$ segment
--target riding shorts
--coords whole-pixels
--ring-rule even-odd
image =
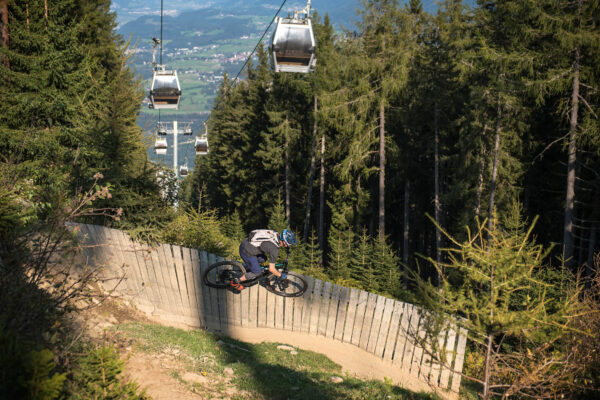
[[[244,251],[242,246],[240,244],[239,253],[244,262],[247,271],[245,275],[246,279],[252,279],[261,274],[262,270],[260,264],[264,263],[267,259],[265,255],[251,256],[247,255]]]

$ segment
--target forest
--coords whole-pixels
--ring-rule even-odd
[[[328,17],[313,17],[316,32],[318,68],[309,76],[272,73],[267,48],[262,46],[244,81],[230,77],[222,85],[209,120],[211,155],[198,160],[193,176],[184,183],[182,201],[195,209],[200,203],[226,218],[238,215],[246,231],[268,225],[271,214],[284,212],[280,217],[299,234],[305,244],[318,243],[319,261],[335,278],[365,280],[361,258],[372,259],[376,242],[391,257],[383,263],[402,274],[404,269],[415,269],[418,255],[431,256],[439,262],[446,244],[443,232],[464,239],[466,226],[475,227],[478,220],[502,224],[517,206],[524,222],[538,218],[533,232],[539,243],[556,245],[549,262],[558,265],[562,260],[573,271],[594,266],[600,210],[598,94],[598,11],[596,2],[539,2],[483,1],[472,10],[459,1],[443,1],[436,16],[424,12],[419,1],[411,1],[405,6],[393,1],[365,2],[355,31],[335,34]],[[422,264],[424,277],[436,274]]]
[[[131,44],[117,34],[109,0],[0,0],[0,257],[0,347],[0,398],[94,398],[102,384],[96,361],[108,350],[74,346],[77,332],[64,319],[77,310],[72,301],[83,298],[94,272],[74,280],[55,271],[68,263],[77,246],[69,222],[89,222],[122,229],[140,241],[181,244],[236,259],[239,242],[252,228],[294,229],[301,241],[291,254],[291,267],[299,272],[422,305],[461,318],[471,335],[465,373],[482,397],[589,398],[598,395],[600,303],[598,299],[600,256],[600,124],[599,120],[600,2],[596,0],[478,0],[472,8],[460,0],[442,0],[436,14],[425,12],[420,1],[362,0],[356,28],[336,33],[327,15],[311,14],[316,40],[317,67],[312,74],[273,73],[266,42],[239,77],[225,76],[208,121],[210,154],[197,157],[193,173],[181,182],[148,159],[148,143],[136,121],[145,94],[127,56]],[[135,386],[118,381],[119,362],[110,359],[112,398],[143,398]],[[440,327],[432,318],[431,333]]]

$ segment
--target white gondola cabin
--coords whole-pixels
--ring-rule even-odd
[[[149,107],[155,109],[178,109],[181,96],[181,90],[176,70],[166,70],[163,66],[157,65],[154,71],[151,88],[149,95],[150,103]]]
[[[187,176],[189,171],[187,164],[187,163],[181,166],[180,167],[179,172],[180,176]]]
[[[155,154],[160,155],[166,155],[167,153],[168,146],[166,137],[158,137],[155,142],[154,148]]]
[[[196,155],[206,155],[209,153],[208,142],[207,137],[205,136],[199,137],[197,136],[195,140],[195,149]]]
[[[298,16],[299,12],[295,10],[293,18],[278,18],[277,25],[272,37],[270,47],[272,54],[274,68],[275,72],[287,72],[308,73],[313,71],[316,65],[316,57],[315,53],[316,45],[311,21],[309,17],[310,11],[310,0],[306,8],[300,12],[305,14],[301,17]]]

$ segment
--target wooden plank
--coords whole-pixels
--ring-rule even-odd
[[[400,320],[402,316],[405,304],[399,301],[395,301],[392,314],[390,323],[389,332],[387,336],[383,357],[385,361],[391,362],[394,353],[394,349],[397,339],[399,333]]]
[[[146,264],[145,256],[146,256],[145,250],[142,244],[132,240],[131,244],[136,261],[137,259],[137,264],[142,284],[145,293],[150,304],[155,310],[157,307],[157,303],[160,303],[160,298],[156,299],[156,294],[154,291],[153,283],[150,278]]]
[[[157,309],[165,310],[167,301],[166,295],[162,282],[162,278],[160,270],[160,265],[156,256],[155,257],[156,249],[144,244],[145,245],[141,245],[142,251],[141,255],[144,260],[147,274],[150,281],[150,287],[156,302],[155,305]]]
[[[89,225],[88,228],[90,232],[94,232],[94,241],[96,245],[94,248],[96,255],[96,268],[101,268],[102,271],[101,276],[108,278],[110,277],[112,272],[110,267],[112,262],[108,249],[109,244],[103,227],[95,225]]]
[[[326,331],[326,337],[331,338],[334,336],[337,317],[340,300],[340,295],[341,287],[333,283],[331,291],[331,296],[328,315]]]
[[[313,278],[305,275],[305,279],[307,283],[307,288],[305,292],[301,298],[302,300],[302,308],[300,318],[298,318],[300,326],[300,328],[295,330],[308,333],[310,328],[311,303],[311,299],[313,294],[314,282]],[[296,320],[296,313],[295,315],[295,322]]]
[[[378,295],[376,301],[376,305],[374,313],[368,340],[367,349],[368,352],[374,354],[376,349],[377,341],[379,337],[383,314],[385,306],[386,298],[382,296]]]
[[[446,343],[446,362],[447,366],[452,366],[454,357],[454,347],[456,340],[456,326],[453,324],[448,327],[448,333]],[[448,388],[449,384],[450,372],[451,372],[449,368],[445,366],[442,366],[442,371],[440,377],[440,382],[439,387],[444,389]]]
[[[378,295],[369,292],[365,312],[365,316],[363,321],[363,325],[361,329],[361,333],[360,338],[359,345],[362,349],[367,350],[368,342],[371,330],[371,326],[373,321],[376,305]]]
[[[258,320],[259,298],[259,294],[262,287],[259,285],[255,285],[247,289],[249,295],[248,306],[248,327],[258,327]]]
[[[374,354],[379,357],[383,359],[383,355],[387,342],[387,337],[390,331],[391,319],[395,301],[392,299],[386,298],[385,300],[382,318],[377,339],[376,345],[374,349]]]
[[[271,292],[267,291],[266,300],[266,327],[271,328],[275,328],[276,310],[276,306],[277,296]]]
[[[419,320],[413,331],[413,340],[415,347],[414,347],[412,364],[411,367],[411,375],[416,377],[420,376],[420,371],[423,366],[424,362],[423,358],[424,350],[422,346],[422,342],[425,336],[424,324],[427,324],[426,318],[426,314],[419,307],[418,312]]]
[[[172,253],[172,246],[167,244],[160,244],[160,248],[162,249],[165,262],[163,273],[167,276],[167,286],[171,293],[174,303],[173,305],[176,311],[175,315],[184,316],[184,306],[179,289],[178,285],[175,262],[174,257]]]
[[[311,298],[311,303],[310,307],[311,309],[311,313],[309,327],[309,333],[317,335],[318,331],[318,324],[320,312],[321,298],[321,291],[323,283],[320,279],[314,279],[314,289],[313,294]]]
[[[250,292],[255,288],[251,287],[246,287],[240,294],[240,309],[241,327],[250,327],[249,317],[249,313],[251,305],[250,301]],[[256,306],[256,303],[254,301],[253,306]]]
[[[291,329],[294,331],[301,332],[302,330],[302,322],[303,314],[306,310],[306,294],[310,289],[310,284],[309,284],[306,276],[302,276],[306,281],[308,285],[303,295],[294,299],[294,305],[292,310],[292,316],[293,320]]]
[[[300,303],[301,299],[297,299],[293,297],[284,298],[284,330],[293,330],[294,312],[297,302]],[[301,308],[301,304],[298,304],[298,307]]]
[[[410,319],[412,314],[413,304],[405,304],[401,320],[393,357],[393,364],[401,367],[403,362],[404,352],[406,347],[407,339],[409,329]]]
[[[228,289],[216,289],[218,302],[218,311],[220,323],[220,328],[219,328],[221,332],[227,332],[228,327],[229,323],[229,310],[227,301]],[[221,257],[211,254],[209,254],[210,265],[221,261]]]
[[[155,251],[159,266],[156,271],[161,281],[160,286],[165,294],[164,298],[167,304],[165,306],[166,310],[172,315],[176,315],[179,313],[180,307],[176,297],[177,293],[172,286],[169,270],[169,263],[171,259],[165,257],[165,245],[157,244]]]
[[[439,381],[441,369],[441,365],[439,361],[433,360],[432,361],[431,371],[428,380],[433,386],[438,387],[439,385]],[[446,331],[443,329],[438,335],[437,353],[436,351],[433,356],[441,357],[441,353],[444,349]]]
[[[133,292],[133,288],[130,281],[124,276],[125,272],[123,266],[124,262],[123,257],[123,253],[121,250],[121,245],[119,242],[119,238],[116,233],[116,229],[109,229],[107,233],[108,239],[114,255],[112,262],[113,264],[111,269],[114,281],[110,282],[106,281],[107,289],[109,291],[113,290],[117,293],[128,295],[128,294]]]
[[[343,337],[346,317],[348,306],[350,288],[346,287],[342,287],[340,293],[340,299],[338,307],[338,313],[334,335],[334,338],[342,342]]]
[[[157,301],[156,308],[162,310],[168,314],[172,312],[167,311],[168,304],[168,300],[162,279],[163,280],[160,269],[161,267],[157,255],[156,249],[145,247],[143,256],[144,258],[151,285],[155,298]]]
[[[131,299],[138,290],[136,283],[131,271],[130,272],[131,267],[128,263],[129,261],[121,242],[122,232],[114,229],[111,233],[113,240],[113,244],[117,250],[117,252],[119,255],[119,274],[124,277],[124,280],[126,288],[126,295]]]
[[[467,337],[468,331],[464,328],[460,328],[456,353],[454,364],[454,371],[452,375],[451,391],[458,393],[460,388],[461,377],[461,373],[463,368],[464,358],[466,349]]]
[[[317,334],[325,336],[326,332],[328,317],[330,299],[331,291],[331,282],[325,282],[323,288],[321,296],[321,303],[319,315],[319,319],[317,331]]]
[[[409,327],[407,335],[407,339],[405,349],[403,360],[402,368],[409,372],[410,372],[412,364],[413,358],[413,354],[415,353],[416,345],[414,338],[415,333],[416,334],[419,324],[419,319],[420,317],[418,311],[420,310],[415,306],[413,306]]]
[[[199,311],[196,290],[193,273],[194,265],[192,259],[191,249],[186,247],[182,247],[183,263],[183,268],[185,276],[186,285],[192,317],[197,321],[199,320],[202,311]],[[197,326],[201,326],[200,322],[197,322]]]
[[[175,245],[171,245],[174,263],[175,265],[175,271],[177,279],[177,283],[181,299],[183,306],[183,311],[185,316],[192,316],[192,308],[189,300],[189,296],[187,290],[187,286],[186,279],[183,266],[182,247]]]
[[[258,327],[267,327],[267,296],[268,292],[263,286],[259,284],[254,287],[258,290],[258,317],[257,319]]]
[[[358,289],[353,288],[350,289],[349,300],[346,318],[343,337],[343,341],[349,343],[351,342],[352,338],[354,323],[357,312],[357,308],[359,293]]]
[[[284,298],[281,296],[277,296],[276,294],[275,299],[275,328],[278,329],[284,329]]]
[[[136,289],[136,292],[132,294],[134,301],[142,304],[149,305],[150,303],[146,295],[145,290],[135,254],[135,249],[131,240],[123,231],[119,231],[119,240],[127,268],[127,273],[130,277]]]
[[[431,342],[432,338],[427,336],[427,329],[431,321],[431,314],[427,312],[423,312],[421,319],[419,330],[419,339],[421,343],[422,352],[422,356],[420,364],[419,373],[419,378],[426,382],[430,382],[429,378],[432,371],[432,359],[431,355],[432,349]]]
[[[207,315],[207,322],[210,328],[214,331],[220,331],[220,312],[218,294],[219,290],[214,288],[204,286],[209,290],[205,290],[205,299],[207,299],[207,308],[205,308]],[[215,256],[206,252],[201,252],[201,259],[203,269],[202,273],[212,265],[215,261]],[[212,273],[214,276],[214,271]]]
[[[154,272],[156,281],[156,288],[160,295],[161,300],[161,304],[159,308],[168,314],[172,314],[174,310],[172,308],[171,304],[171,300],[169,294],[165,285],[165,277],[163,274],[163,264],[164,256],[162,261],[161,256],[162,252],[155,246],[150,254],[154,268]]]
[[[219,321],[219,331],[227,331],[228,319],[227,296],[228,289],[215,289],[215,298],[218,310],[216,315],[218,315]],[[217,256],[209,253],[209,266],[219,261]],[[213,271],[213,275],[217,273]]]
[[[239,318],[240,310],[239,301],[240,293],[229,288],[224,289],[226,290],[221,290],[225,293],[227,312],[227,326],[236,326],[241,324],[241,318]]]
[[[204,297],[204,290],[202,286],[201,275],[201,264],[200,259],[199,250],[195,249],[190,249],[191,260],[192,270],[192,280],[196,296],[196,304],[198,315],[198,320],[202,328],[207,328],[206,320],[205,316]]]
[[[351,343],[357,346],[359,346],[364,321],[365,317],[365,313],[368,300],[369,293],[361,290],[359,294],[354,321],[353,328]]]

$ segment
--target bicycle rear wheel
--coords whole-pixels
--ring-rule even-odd
[[[218,288],[224,288],[228,286],[231,279],[242,277],[246,272],[245,267],[240,262],[228,260],[230,261],[223,261],[215,263],[208,267],[208,269],[204,271],[202,278],[203,283],[209,287]]]
[[[301,275],[289,271],[286,279],[281,279],[272,275],[268,279],[265,288],[269,291],[277,295],[285,297],[298,297],[304,294],[307,288],[307,283]]]

